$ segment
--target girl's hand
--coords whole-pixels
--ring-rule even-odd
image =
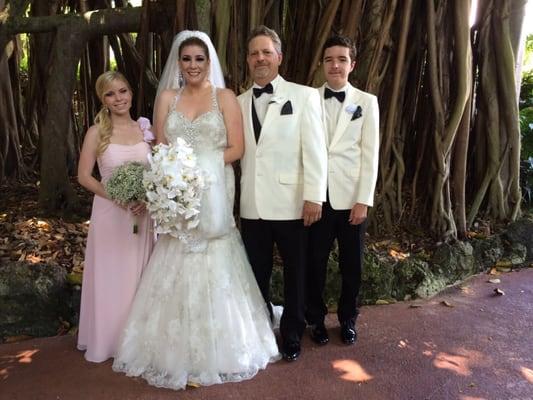
[[[129,208],[133,215],[142,215],[146,210],[146,206],[144,202],[140,201],[132,203],[131,203]]]
[[[112,200],[114,204],[126,211],[128,211],[129,208],[128,205],[123,203],[116,200]]]

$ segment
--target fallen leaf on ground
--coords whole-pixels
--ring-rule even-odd
[[[32,336],[26,335],[17,335],[15,336],[9,336],[5,338],[4,343],[13,343],[28,340],[33,338]]]
[[[495,266],[498,267],[511,267],[512,265],[511,261],[509,260],[499,260],[496,264]]]
[[[512,269],[509,267],[496,267],[499,272],[508,273],[506,272],[511,272]]]
[[[393,258],[397,260],[403,260],[409,257],[409,253],[405,253],[391,248],[389,251],[389,255]]]
[[[495,279],[489,279],[488,282],[491,283],[495,284],[500,283],[501,283],[501,280],[497,278],[493,278]]]
[[[386,305],[390,303],[386,300],[378,299],[375,304],[378,305]]]
[[[447,307],[453,308],[454,306],[453,304],[445,300],[444,300],[439,303]]]
[[[75,285],[82,285],[83,277],[82,273],[78,272],[72,272],[68,274],[67,275],[67,279],[70,284]]]
[[[69,322],[64,320],[60,317],[59,319],[61,323],[56,333],[59,336],[64,335],[68,333],[71,327],[70,323]]]
[[[37,263],[41,262],[42,260],[39,256],[31,255],[30,255],[26,257],[26,261],[28,261],[34,264]]]
[[[495,288],[494,290],[495,296],[501,296],[505,295],[505,292],[502,290],[498,288]]]
[[[470,294],[474,292],[473,291],[471,287],[467,286],[460,286],[459,288],[461,291],[462,292],[466,294]]]

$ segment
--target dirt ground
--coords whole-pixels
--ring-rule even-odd
[[[364,306],[358,321],[359,339],[355,346],[345,346],[340,342],[338,325],[332,313],[328,319],[331,341],[324,347],[315,346],[305,334],[301,358],[292,364],[282,361],[270,365],[249,381],[176,391],[151,387],[141,379],[133,379],[111,371],[111,361],[100,364],[87,363],[75,346],[75,337],[67,335],[0,345],[0,399],[5,400],[39,400],[96,399],[100,400],[227,399],[241,400],[258,399],[306,399],[335,400],[339,399],[422,400],[452,399],[465,400],[533,400],[533,267],[496,276],[481,274],[431,299],[377,306]],[[493,291],[497,288],[506,294],[497,296]],[[487,282],[495,278],[500,279],[499,283]]]

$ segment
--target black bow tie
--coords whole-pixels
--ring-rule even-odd
[[[268,83],[265,87],[261,88],[253,88],[253,91],[254,97],[258,98],[259,97],[264,93],[272,94],[273,92],[273,87],[271,83]]]
[[[324,98],[327,99],[333,97],[335,97],[340,103],[344,102],[346,94],[344,91],[336,92],[326,87],[325,90],[324,94]]]

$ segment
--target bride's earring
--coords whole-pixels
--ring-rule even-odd
[[[176,73],[174,80],[174,87],[180,88],[181,87],[185,84],[184,83],[183,77],[181,71],[178,70]]]

